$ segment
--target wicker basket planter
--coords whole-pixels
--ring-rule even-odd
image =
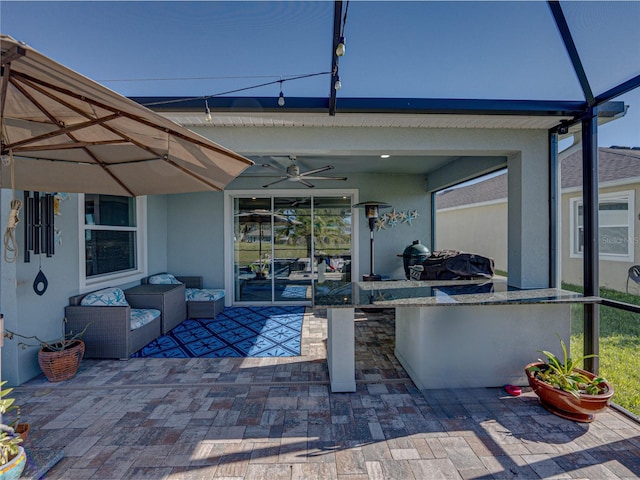
[[[38,359],[39,365],[45,375],[50,382],[58,382],[67,380],[73,377],[77,372],[84,354],[85,348],[85,343],[81,340],[75,340],[65,348],[59,351],[44,347],[38,353]]]

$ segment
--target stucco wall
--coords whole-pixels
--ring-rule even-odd
[[[582,257],[571,257],[570,235],[572,226],[570,211],[571,199],[582,197],[582,191],[571,191],[562,195],[561,225],[562,237],[562,281],[582,286],[584,275]],[[636,222],[634,234],[631,239],[634,245],[633,251],[634,255],[632,261],[618,261],[602,258],[599,263],[599,283],[601,287],[625,292],[629,267],[640,262],[640,243],[638,239],[638,224]],[[637,220],[640,209],[640,184],[635,183],[604,187],[599,190],[600,194],[631,190],[635,191],[633,218]],[[640,294],[640,286],[629,280],[629,293]]]
[[[196,193],[167,196],[167,270],[178,275],[202,275],[204,287],[219,288],[224,287],[224,197],[222,192],[202,192]]]
[[[24,209],[20,214],[21,222],[15,232],[20,250],[17,262],[9,264],[2,259],[0,265],[2,294],[0,308],[5,318],[5,328],[29,336],[36,335],[44,340],[54,340],[62,335],[64,309],[70,296],[80,293],[79,271],[78,195],[70,194],[68,199],[60,202],[60,215],[55,216],[55,226],[60,229],[62,242],[55,246],[55,254],[50,257],[32,254],[30,263],[24,263]],[[166,238],[167,230],[165,196],[148,197],[147,205],[148,261],[151,268],[161,271],[166,270],[167,243]],[[11,340],[5,339],[2,355],[2,379],[7,380],[9,385],[19,385],[42,373],[36,359],[38,348],[19,348],[17,339]],[[43,295],[37,295],[33,289],[33,281],[41,268],[48,281],[48,286]],[[11,198],[10,191],[2,190],[3,225],[6,225],[6,212]],[[117,285],[126,288],[138,282],[130,282]],[[21,199],[24,194],[16,191],[16,197]]]
[[[242,154],[257,155],[323,154],[332,150],[342,155],[387,153],[449,155],[507,158],[515,202],[510,198],[509,214],[526,220],[509,222],[509,267],[518,286],[545,286],[548,276],[548,244],[538,238],[548,231],[545,202],[547,197],[547,136],[544,130],[423,129],[399,128],[216,128],[193,129],[205,136]],[[224,279],[224,193],[198,193],[148,198],[147,262],[150,273],[167,270],[203,275],[206,286],[221,286]],[[3,307],[7,326],[29,335],[37,334],[47,338],[56,337],[60,330],[60,321],[69,296],[79,292],[78,248],[78,196],[72,195],[62,206],[62,216],[55,221],[63,233],[63,242],[53,258],[42,258],[42,269],[50,281],[48,290],[41,298],[33,293],[32,284],[40,264],[36,257],[28,264],[3,265],[0,274]],[[313,192],[320,195],[321,188],[346,188],[359,190],[359,201],[377,200],[389,203],[398,211],[417,210],[421,216],[410,224],[375,232],[376,272],[396,279],[405,276],[399,254],[415,239],[430,247],[430,190],[467,179],[469,169],[453,168],[448,171],[443,170],[427,179],[420,175],[393,174],[389,175],[349,175],[349,181],[338,184],[324,183]],[[3,375],[13,384],[19,384],[40,373],[35,358],[36,350],[18,351],[15,345],[3,348]],[[363,214],[358,212],[358,276],[369,272],[369,230]],[[258,179],[237,179],[227,188],[262,190]],[[2,191],[3,220],[8,205],[7,192]],[[497,167],[493,160],[484,165],[481,169]],[[22,231],[18,228],[18,241],[23,246]],[[535,249],[536,257],[529,255]]]
[[[473,170],[474,176],[506,166],[492,160],[507,158],[510,190],[508,233],[510,284],[522,288],[545,287],[549,284],[549,199],[548,137],[547,130],[437,129],[403,128],[272,127],[267,128],[217,127],[195,127],[194,131],[240,153],[247,155],[258,155],[266,152],[270,155],[283,155],[326,154],[334,151],[336,155],[389,153],[396,154],[452,155],[459,157],[454,166],[446,165],[424,178],[416,178],[415,182],[424,182],[425,193],[429,193],[471,178],[468,173]],[[366,183],[359,184],[361,200],[370,200],[365,196],[370,190],[376,196],[372,199],[394,203],[393,198],[380,198],[390,190],[383,181],[382,187],[369,190]],[[368,242],[368,232],[365,225],[361,223],[360,246]],[[493,157],[491,162],[463,162],[469,157]],[[360,251],[361,271],[366,263],[366,250]],[[380,243],[376,236],[376,247],[384,245],[383,235],[379,235]],[[382,258],[375,268],[384,269]],[[427,245],[426,237],[415,237],[420,239]],[[234,182],[228,188],[236,188]],[[430,207],[429,200],[424,203]]]
[[[435,249],[451,249],[480,254],[494,259],[495,268],[503,271],[507,271],[507,204],[505,200],[499,202],[487,204],[481,204],[469,207],[459,207],[439,210],[437,214],[435,231],[436,239]]]
[[[441,210],[438,214],[435,232],[436,236],[436,249],[450,248],[468,251],[474,250],[478,253],[490,252],[495,261],[497,269],[506,270],[506,240],[507,216],[505,203],[471,205]],[[572,225],[570,213],[571,198],[582,198],[582,191],[572,191],[562,194],[560,223],[561,241],[561,281],[581,286],[583,282],[583,257],[571,257],[570,237]],[[632,264],[640,263],[640,243],[638,239],[638,231],[635,231],[632,240],[634,244],[634,258],[632,262],[611,260],[605,258],[600,261],[599,282],[601,287],[626,292],[628,270]],[[640,211],[640,184],[635,183],[600,188],[600,194],[631,190],[635,190],[633,218],[637,218]],[[629,285],[629,293],[640,294],[640,286],[630,280]],[[459,235],[461,228],[467,229],[468,235]]]
[[[358,201],[378,201],[392,204],[392,209],[382,209],[380,214],[391,213],[393,208],[397,212],[418,211],[419,216],[411,222],[399,223],[394,227],[388,227],[374,231],[375,253],[375,273],[393,278],[405,278],[402,258],[398,257],[413,240],[419,239],[424,244],[430,247],[430,200],[425,190],[425,180],[422,176],[397,174],[398,175],[349,175],[348,180],[344,182],[324,181],[321,187],[334,190],[358,190]],[[370,237],[368,223],[364,215],[364,210],[360,209],[355,212],[358,216],[358,271],[353,273],[355,279],[369,273],[369,247]],[[265,182],[255,178],[238,178],[226,188],[231,192],[263,194],[271,194],[274,190],[264,189],[260,186]],[[300,190],[300,185],[295,182],[285,182],[287,191],[294,190],[302,195],[322,195],[322,190],[318,188]]]

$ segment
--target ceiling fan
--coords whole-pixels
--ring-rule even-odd
[[[266,163],[261,165],[264,167],[273,169],[283,174],[279,179],[273,182],[263,185],[263,188],[285,181],[296,181],[310,188],[314,188],[316,186],[307,180],[336,180],[343,181],[348,179],[345,177],[337,177],[315,176],[313,175],[335,168],[331,165],[329,165],[301,173],[300,168],[296,163],[296,156],[288,156],[291,163],[286,169]]]

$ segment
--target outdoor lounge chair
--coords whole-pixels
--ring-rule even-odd
[[[82,294],[70,297],[69,306],[65,307],[66,325],[66,332],[80,332],[89,324],[82,338],[85,343],[85,358],[102,358],[127,359],[133,354],[161,335],[161,311],[154,309],[136,309],[129,306],[123,291],[118,288],[109,288],[94,292]]]
[[[142,279],[142,284],[162,284],[181,283],[185,285],[185,300],[187,304],[187,318],[215,318],[224,308],[224,290],[203,288],[203,281],[201,276],[176,276],[166,273],[160,273]]]
[[[636,284],[640,284],[640,265],[633,265],[633,266],[629,268],[628,273],[626,284],[626,293],[629,293],[629,279],[633,280]]]
[[[182,284],[143,284],[127,289],[124,292],[128,301],[133,308],[150,308],[160,310],[162,314],[161,329],[161,335],[166,334],[182,322],[187,318],[187,311],[185,297],[185,286]]]

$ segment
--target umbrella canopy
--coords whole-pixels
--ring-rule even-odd
[[[12,188],[11,170],[13,162],[13,185],[16,189],[49,192],[82,192],[132,196],[214,190],[221,190],[254,162],[178,125],[162,116],[78,73],[65,67],[9,36],[0,35],[2,70],[0,87],[1,141],[0,187]]]

